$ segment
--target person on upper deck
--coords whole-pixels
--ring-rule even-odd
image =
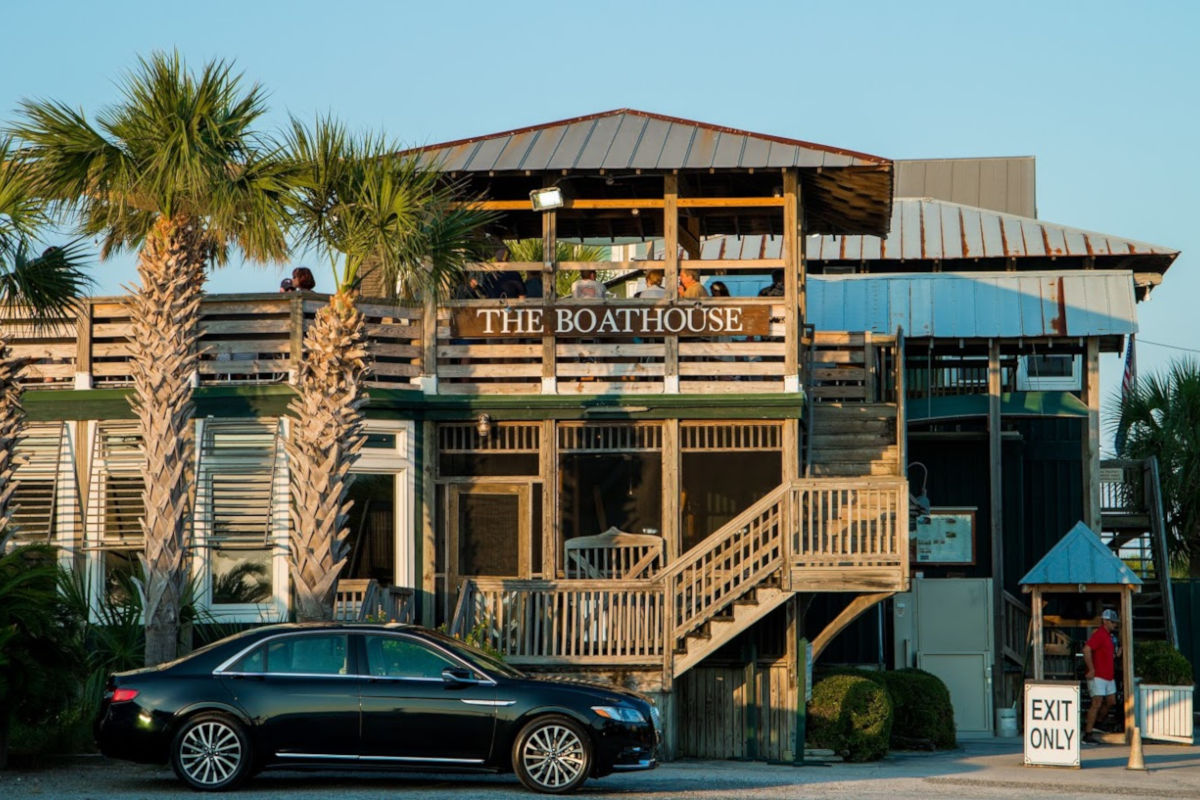
[[[645,277],[646,287],[635,296],[641,298],[658,299],[668,297],[667,293],[662,284],[664,277],[663,270],[656,269],[646,271]]]
[[[607,294],[605,285],[596,279],[596,270],[581,270],[579,279],[574,282],[571,289],[571,297],[578,299],[603,299]]]
[[[700,281],[698,271],[694,269],[688,269],[680,270],[679,289],[680,296],[684,299],[696,299],[708,297],[709,293]]]
[[[768,286],[759,291],[758,296],[763,297],[780,297],[785,295],[784,270],[774,270],[771,275],[772,283]]]

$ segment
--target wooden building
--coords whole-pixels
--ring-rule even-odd
[[[975,570],[1006,587],[1004,538],[1022,536],[1000,476],[1013,424],[1005,410],[1063,406],[1071,425],[1077,483],[1063,503],[1099,515],[1097,353],[1118,346],[1133,317],[1134,274],[1162,273],[1174,254],[1126,251],[1121,262],[1054,251],[1050,226],[1034,273],[1012,252],[974,250],[965,227],[960,255],[930,256],[932,215],[920,200],[919,249],[891,250],[911,202],[893,199],[893,163],[883,157],[625,109],[425,148],[414,153],[465,184],[500,214],[492,232],[499,240],[541,238],[542,260],[478,264],[479,282],[517,281],[527,292],[403,307],[378,284],[363,303],[372,350],[367,447],[356,467],[348,581],[379,588],[423,622],[478,637],[518,666],[601,677],[659,695],[668,719],[668,749],[679,754],[794,759],[803,637],[818,656],[855,617],[911,587],[919,506],[910,525],[910,463],[919,448],[936,505],[975,506]],[[324,299],[311,295],[211,295],[202,306],[205,354],[195,389],[199,461],[193,564],[204,602],[215,614],[244,621],[275,620],[287,615],[287,464],[279,440],[288,433],[289,378],[303,354],[303,330]],[[16,352],[31,356],[25,404],[31,424],[17,477],[23,538],[50,538],[104,592],[136,561],[141,478],[128,407],[127,313],[117,299],[94,299],[71,331],[35,332],[14,324]],[[1083,370],[1081,388],[1050,397],[1016,389],[1023,362],[1066,354]],[[609,280],[612,296],[580,300],[552,290],[563,273],[595,268]],[[621,256],[604,263],[558,262],[557,241],[611,241]],[[730,297],[679,296],[695,279],[743,287]],[[662,271],[667,298],[630,297],[649,271]],[[972,442],[967,467],[939,453]],[[1099,314],[1092,301],[1101,295],[1126,304]],[[1013,335],[1009,310],[1031,326]]]

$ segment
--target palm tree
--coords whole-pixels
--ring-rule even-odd
[[[607,249],[599,246],[561,241],[555,241],[555,262],[599,262],[607,259]],[[542,262],[544,257],[544,245],[541,237],[532,239],[510,240],[505,242],[509,259],[518,262]],[[579,277],[579,271],[557,271],[555,275],[555,291],[558,296],[570,295],[572,285]],[[605,280],[606,276],[602,274],[601,279]]]
[[[1190,357],[1172,362],[1166,371],[1140,378],[1129,393],[1115,399],[1119,415],[1111,427],[1115,429],[1127,428],[1127,439],[1122,455],[1139,459],[1155,456],[1158,462],[1171,554],[1177,564],[1186,565],[1192,577],[1200,577],[1200,363]]]
[[[197,74],[187,70],[177,53],[144,58],[122,84],[122,101],[97,115],[95,126],[80,112],[58,102],[23,101],[16,133],[24,142],[38,192],[77,215],[83,234],[103,236],[102,257],[125,247],[138,247],[138,282],[129,301],[133,387],[131,403],[138,418],[145,459],[144,520],[144,603],[147,635],[146,662],[152,665],[176,656],[180,599],[186,580],[184,556],[194,499],[191,379],[198,365],[199,308],[207,267],[224,262],[230,247],[237,246],[251,262],[282,259],[287,253],[287,201],[290,196],[289,166],[252,127],[264,112],[264,94],[258,85],[246,89],[227,61],[211,61]]]
[[[289,552],[297,620],[330,619],[337,579],[348,558],[348,491],[351,469],[364,442],[363,385],[369,357],[363,315],[357,308],[356,287],[365,269],[378,270],[395,296],[411,302],[445,293],[457,282],[465,265],[474,261],[479,231],[493,216],[458,201],[460,188],[414,159],[394,155],[399,149],[380,137],[349,135],[341,124],[322,118],[310,129],[294,120],[289,143],[294,159],[305,168],[295,215],[301,241],[328,258],[334,290],[305,334],[304,359],[296,379],[297,397],[289,407],[296,423],[286,444],[292,500],[292,528]]]
[[[30,255],[37,230],[48,223],[45,206],[32,192],[23,166],[16,157],[12,141],[4,138],[0,143],[0,312],[16,311],[40,324],[54,325],[70,316],[78,298],[91,283],[81,269],[82,250],[76,243],[60,248],[48,248],[39,256]],[[9,354],[6,331],[0,326],[0,551],[11,533],[9,526],[11,515],[8,503],[13,491],[13,454],[24,421],[20,401],[22,388],[19,382],[23,363]]]

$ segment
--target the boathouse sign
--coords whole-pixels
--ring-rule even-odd
[[[602,337],[724,336],[749,336],[768,335],[770,326],[770,308],[764,305],[689,304],[653,305],[607,304],[601,305],[560,305],[548,308],[524,306],[455,309],[451,321],[451,333],[455,338],[532,337],[551,335],[560,338]]]

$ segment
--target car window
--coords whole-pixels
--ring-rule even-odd
[[[365,637],[369,674],[378,677],[417,678],[440,679],[445,667],[462,667],[462,665],[427,645],[408,638],[393,636],[369,635]]]
[[[227,669],[228,672],[258,674],[266,671],[266,646],[258,646],[243,656]]]
[[[272,641],[267,644],[266,670],[272,674],[344,675],[348,673],[347,662],[347,636],[343,634],[313,635],[291,636]]]

